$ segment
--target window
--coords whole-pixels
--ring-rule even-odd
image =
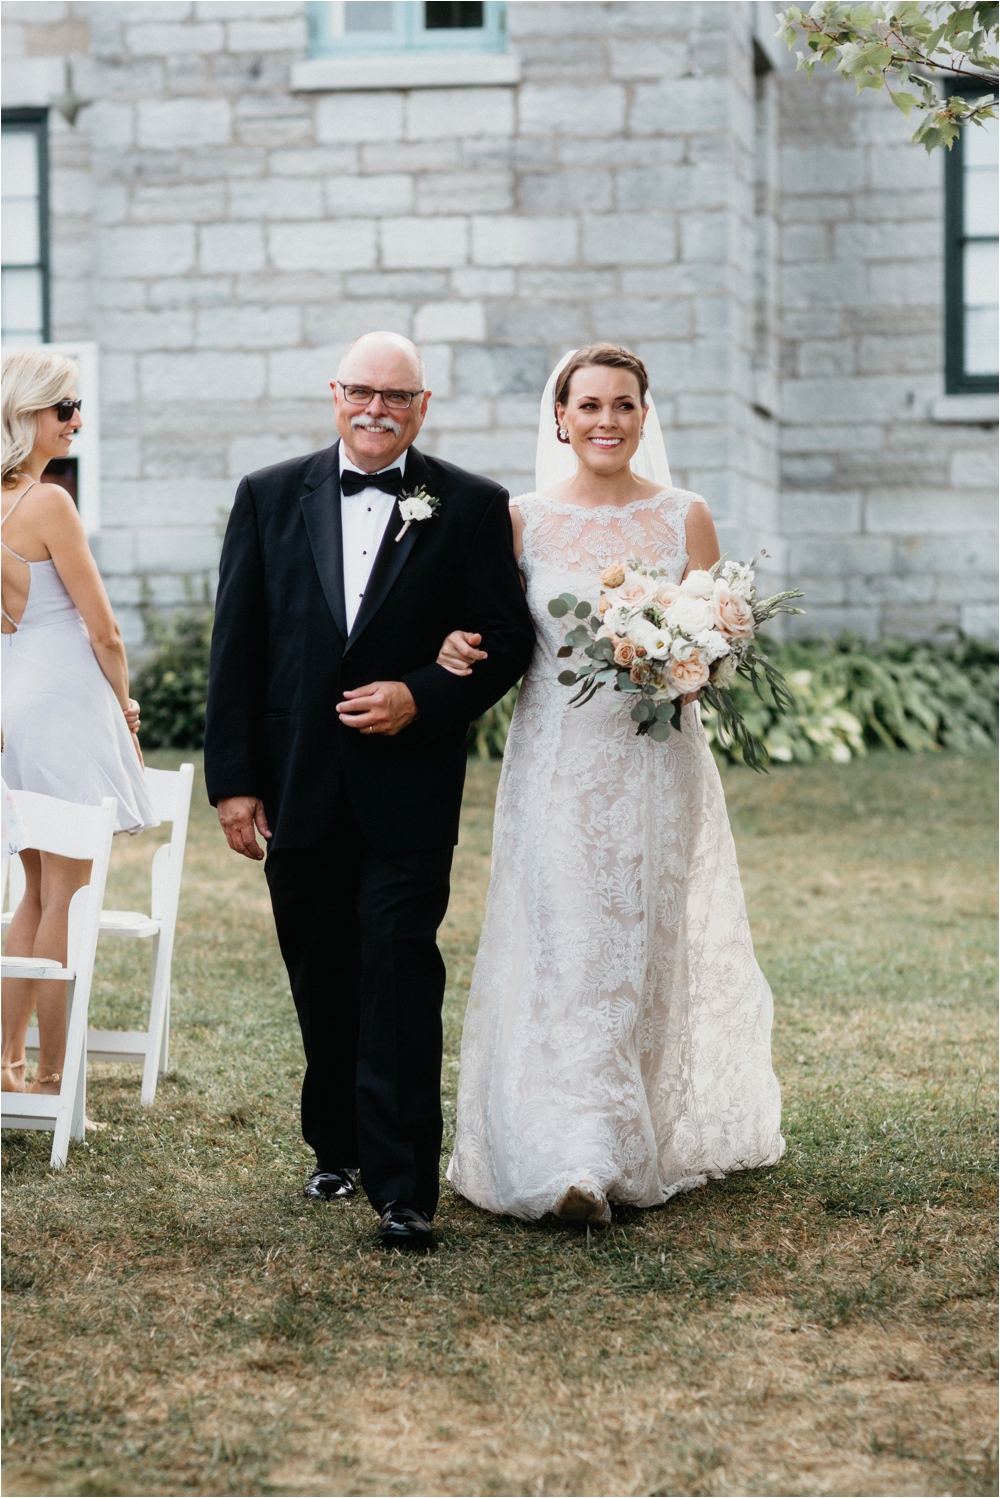
[[[990,392],[998,390],[998,344],[1000,337],[998,318],[998,134],[998,120],[988,121],[985,126],[970,125],[964,129],[946,159],[946,393]]]
[[[314,0],[308,7],[311,57],[321,57],[352,52],[453,50],[498,52],[505,50],[505,5],[498,0],[438,0],[339,0]]]
[[[3,341],[21,345],[45,342],[48,336],[48,207],[47,112],[42,110],[4,110],[2,125],[2,324]]]

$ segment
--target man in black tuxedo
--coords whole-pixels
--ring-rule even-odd
[[[522,675],[532,656],[534,634],[512,548],[507,493],[499,486],[413,448],[430,401],[417,348],[396,334],[368,334],[352,345],[332,383],[339,439],[330,448],[249,474],[239,485],[223,546],[212,649],[205,751],[206,785],[231,848],[252,859],[264,858],[256,833],[267,841],[266,872],[280,945],[299,1018],[307,1063],[302,1094],[302,1134],[318,1158],[305,1194],[328,1199],[352,1196],[358,1171],[389,1246],[428,1248],[439,1189],[441,1017],[445,972],[435,935],[446,910],[465,771],[468,726]],[[485,657],[472,675],[454,675],[436,662],[443,640],[456,628],[480,635]],[[429,495],[431,514],[404,524],[406,495]]]

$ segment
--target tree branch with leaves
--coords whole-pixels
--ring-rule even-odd
[[[951,0],[855,5],[818,0],[807,12],[794,5],[779,14],[778,35],[791,47],[803,39],[808,50],[798,53],[798,68],[811,75],[819,61],[855,81],[859,92],[863,89],[885,90],[908,120],[914,108],[926,115],[911,139],[929,152],[941,145],[949,149],[963,128],[995,118],[998,81],[998,4],[990,0],[955,3]]]

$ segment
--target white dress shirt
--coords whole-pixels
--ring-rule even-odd
[[[352,628],[359,610],[381,540],[397,502],[397,497],[373,486],[349,496],[341,494],[341,507],[344,595],[348,632]],[[340,471],[365,472],[347,460],[342,443],[340,449]],[[406,450],[400,458],[379,473],[398,467],[405,475]]]

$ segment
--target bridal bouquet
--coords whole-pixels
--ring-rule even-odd
[[[566,658],[579,648],[589,660],[578,669],[562,671],[558,679],[563,685],[579,687],[572,704],[583,705],[605,684],[637,698],[630,714],[638,732],[661,742],[681,726],[681,701],[690,694],[705,698],[718,712],[720,736],[739,745],[746,764],[763,771],[768,752],[748,728],[727,689],[738,672],[748,679],[761,697],[759,677],[763,674],[779,712],[785,712],[795,704],[784,678],[762,652],[755,634],[759,625],[781,613],[802,614],[788,602],[803,596],[800,590],[788,590],[760,600],[754,585],[754,565],[721,559],[710,571],[694,570],[678,585],[669,581],[665,572],[635,558],[608,566],[601,575],[602,593],[595,614],[589,604],[566,592],[547,604],[555,619],[571,614],[580,622],[570,630],[558,655]]]

